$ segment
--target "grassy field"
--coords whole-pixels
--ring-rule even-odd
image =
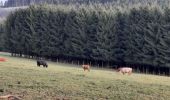
[[[35,60],[23,58],[11,57],[4,53],[0,53],[0,57],[4,57],[8,60],[5,62],[0,62],[0,95],[13,94],[22,96],[23,100],[57,100],[57,98],[64,98],[70,100],[170,100],[170,77],[159,76],[139,74],[133,74],[130,76],[126,75],[122,75],[112,70],[108,70],[94,69],[92,68],[90,72],[84,72],[81,66],[72,65],[50,62],[48,62],[49,66],[48,68],[37,67]]]

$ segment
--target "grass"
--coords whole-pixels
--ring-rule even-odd
[[[15,57],[11,57],[5,53],[0,53],[0,57],[4,57],[8,60],[5,62],[0,62],[0,95],[12,94],[17,95],[21,95],[23,98],[23,100],[55,100],[58,98],[66,98],[70,100],[170,100],[170,77],[158,76],[141,74],[123,75],[120,74],[111,70],[106,70],[94,69],[92,68],[90,72],[84,72],[81,66],[57,63],[52,62],[48,62],[49,66],[48,68],[36,67],[36,61],[32,59],[19,58]]]

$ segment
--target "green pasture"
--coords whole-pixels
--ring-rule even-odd
[[[6,53],[0,53],[0,58],[5,58],[8,60],[5,62],[0,62],[0,95],[12,94],[21,96],[25,100],[55,100],[64,98],[70,100],[170,100],[170,77],[150,75],[140,74],[133,73],[132,75],[123,75],[110,69],[98,69],[92,67],[90,72],[84,72],[81,66],[73,65],[69,64],[65,64],[48,61],[49,68],[37,67],[36,64],[36,60],[23,58],[13,57]]]

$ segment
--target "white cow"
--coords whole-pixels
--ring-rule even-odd
[[[132,68],[128,67],[120,67],[122,68],[118,68],[117,71],[121,73],[123,73],[123,76],[126,72],[127,73],[130,75],[132,74]]]

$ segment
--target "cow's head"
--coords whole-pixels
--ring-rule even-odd
[[[119,68],[115,71],[119,72],[121,69],[122,68]]]

